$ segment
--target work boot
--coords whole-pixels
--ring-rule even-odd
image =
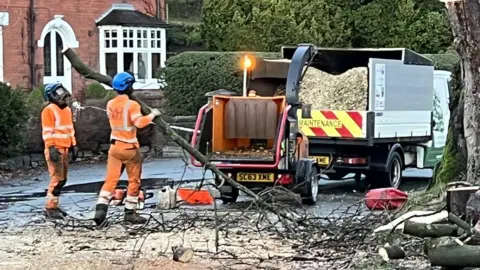
[[[45,210],[45,216],[49,219],[64,219],[64,218],[66,215],[66,213],[60,209],[56,208],[50,208]]]
[[[93,219],[97,226],[98,226],[102,225],[105,221],[107,216],[108,209],[108,205],[104,204],[97,204],[96,207],[95,215]]]
[[[124,223],[135,224],[145,224],[147,221],[147,219],[141,216],[136,212],[132,211],[125,211],[124,222]]]

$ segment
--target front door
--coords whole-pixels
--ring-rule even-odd
[[[44,73],[43,82],[44,84],[55,83],[62,83],[72,94],[71,69],[71,63],[63,56],[62,51],[64,42],[60,34],[56,30],[52,30],[45,36],[44,45]]]

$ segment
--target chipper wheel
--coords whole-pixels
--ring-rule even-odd
[[[318,170],[310,160],[300,160],[297,166],[296,177],[296,183],[300,187],[296,190],[298,190],[301,196],[302,204],[309,205],[315,205],[317,201],[319,181],[320,177],[318,173]]]

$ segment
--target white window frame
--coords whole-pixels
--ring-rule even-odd
[[[7,12],[0,12],[0,82],[5,82],[4,71],[4,55],[3,28],[4,26],[8,26],[9,24],[9,13]]]
[[[165,68],[166,54],[166,28],[146,27],[134,27],[112,26],[99,26],[99,59],[100,73],[107,74],[106,63],[106,53],[117,53],[117,73],[123,72],[124,64],[123,57],[125,53],[133,53],[133,72],[135,75],[137,81],[134,85],[134,89],[159,89],[163,86],[163,82],[156,78],[152,78],[152,53],[160,53],[160,66]],[[147,67],[145,79],[138,79],[138,53],[147,53],[147,59],[143,60],[147,63]],[[106,41],[105,32],[113,30],[117,32],[117,48],[106,47]],[[133,36],[133,48],[126,48],[122,45],[124,40],[123,35],[123,30],[135,30]],[[137,45],[138,40],[136,31],[147,31],[147,48],[138,48]],[[157,45],[156,40],[160,42],[160,47],[152,48],[151,43],[152,42],[151,35],[151,30],[156,31],[160,31],[160,39],[158,40],[155,36],[155,45]],[[105,85],[103,85],[108,89],[113,89]],[[111,36],[107,40],[112,40]],[[112,46],[111,41],[109,46]]]
[[[4,26],[0,25],[0,82],[4,82],[4,67],[3,50],[3,27]]]

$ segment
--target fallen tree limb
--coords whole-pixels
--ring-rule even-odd
[[[449,213],[448,216],[448,220],[452,223],[463,229],[468,235],[476,236],[480,236],[480,232],[477,231],[471,226],[466,222],[461,219],[457,216],[451,213]]]
[[[464,233],[462,229],[455,225],[445,224],[424,224],[415,222],[411,220],[406,220],[404,224],[403,234],[406,234],[422,238],[435,238],[449,236],[459,236]]]
[[[386,261],[398,259],[402,259],[406,257],[406,254],[403,248],[399,246],[395,245],[391,245],[393,246],[388,246],[380,247],[378,251],[379,254],[385,262]]]
[[[443,237],[426,240],[424,249],[429,260],[432,266],[437,266],[461,268],[466,267],[480,267],[480,246],[472,246],[463,244],[461,241],[453,237]]]
[[[374,231],[374,233],[377,233],[389,231],[403,229],[405,220],[410,220],[418,223],[429,224],[440,222],[447,219],[448,215],[448,211],[440,211],[442,212],[434,211],[413,211],[406,213],[387,224],[377,228]]]
[[[211,164],[209,160],[188,142],[180,136],[161,118],[159,117],[154,119],[154,123],[158,125],[163,132],[167,135],[181,147],[194,157],[205,166],[206,169],[210,170],[217,175],[225,179],[228,183],[230,185],[240,190],[249,196],[255,199],[255,201],[268,210],[290,221],[296,222],[298,221],[285,214],[278,212],[276,208],[262,199],[253,192],[244,186],[233,180],[218,169],[215,165]],[[112,78],[108,76],[100,74],[83,63],[73,49],[69,48],[62,52],[71,63],[73,68],[81,75],[88,79],[96,80],[97,82],[102,83],[111,87],[112,85]],[[135,96],[129,98],[136,101],[141,105],[142,113],[147,114],[150,112],[149,106]]]

